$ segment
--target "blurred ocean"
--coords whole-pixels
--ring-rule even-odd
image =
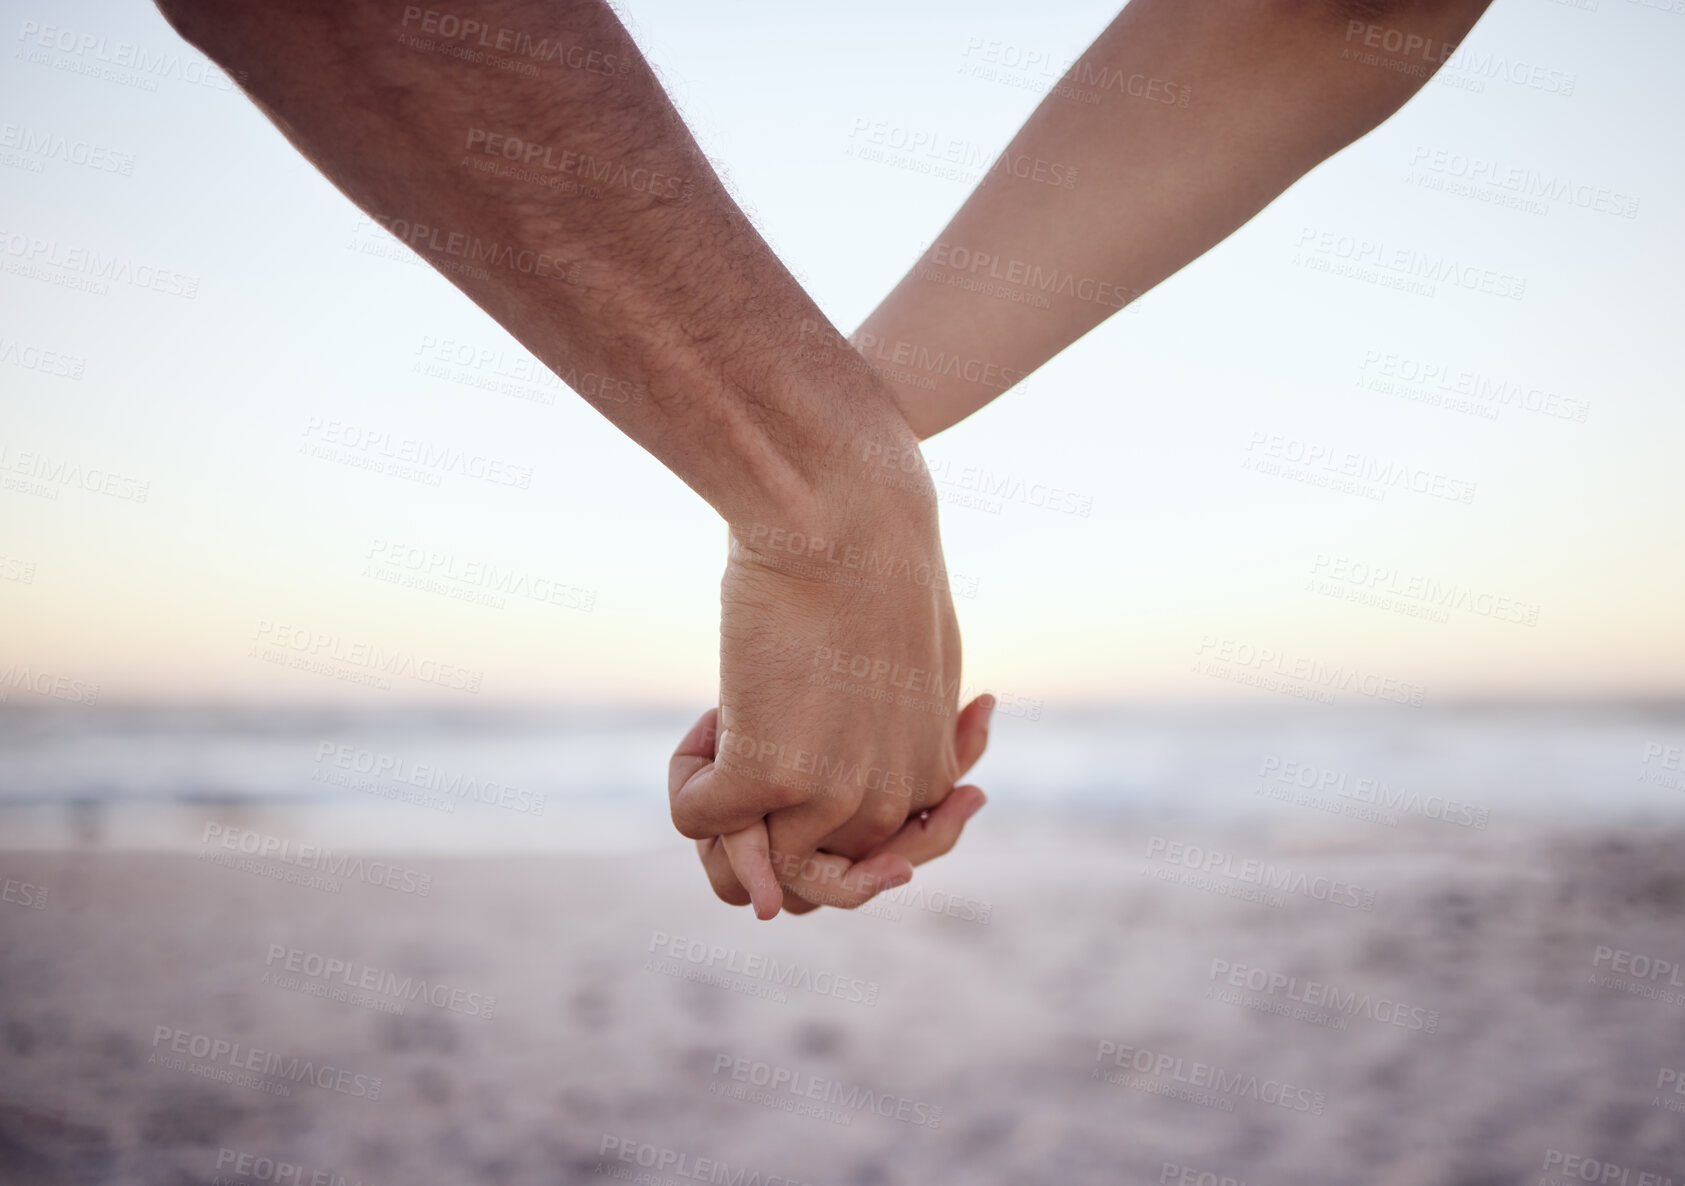
[[[0,844],[10,848],[69,847],[178,848],[196,845],[207,821],[250,826],[276,812],[300,840],[327,834],[338,844],[470,851],[628,851],[671,842],[664,785],[668,755],[696,712],[673,709],[450,711],[423,709],[101,707],[56,709],[0,706]],[[1489,820],[1561,820],[1678,825],[1685,817],[1685,704],[1577,704],[1428,707],[1315,706],[1049,707],[1035,719],[998,714],[989,753],[970,778],[989,791],[994,818],[1100,817],[1241,822],[1261,816],[1302,820],[1337,816],[1386,828],[1446,826],[1483,829]]]

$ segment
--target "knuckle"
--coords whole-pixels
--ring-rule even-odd
[[[893,799],[881,796],[871,796],[861,803],[856,816],[865,827],[875,833],[881,832],[884,838],[898,830],[905,821],[906,813],[904,806]]]
[[[811,799],[811,809],[818,820],[831,830],[838,828],[856,817],[862,805],[859,794],[839,793],[827,793]]]
[[[718,829],[709,825],[694,807],[675,803],[671,809],[671,820],[676,830],[684,837],[694,840],[708,839],[718,834]]]

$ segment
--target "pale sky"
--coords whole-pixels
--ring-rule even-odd
[[[943,507],[948,564],[976,593],[956,600],[967,647],[966,686],[1031,699],[1274,699],[1239,682],[1249,674],[1357,671],[1360,685],[1417,688],[1432,702],[1473,695],[1623,695],[1685,692],[1678,512],[1685,492],[1678,283],[1685,257],[1680,112],[1685,110],[1685,14],[1628,0],[1498,0],[1466,44],[1467,60],[1372,135],[1313,173],[1236,236],[926,450],[950,497],[984,470],[1026,495]],[[16,703],[55,703],[97,684],[100,701],[147,699],[709,702],[715,685],[722,524],[704,503],[565,388],[520,377],[531,360],[481,312],[359,215],[139,0],[0,4],[0,298],[0,691]],[[983,56],[1073,58],[1116,11],[1102,2],[808,5],[631,0],[622,6],[702,142],[769,240],[841,328],[852,331],[969,191],[968,184],[849,154],[870,125],[973,142],[992,157],[1039,100],[1033,89],[974,76]],[[311,450],[348,429],[462,448],[531,482],[523,489],[456,472],[413,481],[344,464],[358,449]],[[338,674],[289,670],[251,655],[293,631],[409,656],[416,677],[371,691]],[[1402,291],[1337,271],[1364,242],[1493,272],[1496,291]],[[520,571],[535,594],[496,608],[379,580],[423,563],[461,575],[482,564]],[[1450,499],[1396,485],[1365,497],[1290,478],[1327,476],[1294,462],[1307,449],[1437,486]],[[1406,398],[1398,376],[1426,367],[1484,390],[1485,417]],[[114,256],[157,287],[114,280],[102,295],[65,285],[84,253]],[[1487,178],[1521,174],[1557,193],[1514,208]],[[1029,504],[1043,486],[1075,494],[1087,516]],[[103,63],[121,42],[145,49],[151,72]],[[1352,602],[1378,580],[1391,606]],[[1446,621],[1411,615],[1443,594]]]

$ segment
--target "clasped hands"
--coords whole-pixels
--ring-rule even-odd
[[[936,500],[917,440],[957,423],[1242,225],[1307,170],[1396,111],[1429,75],[1357,68],[1345,62],[1352,23],[1325,6],[1244,5],[1215,21],[1208,6],[1149,0],[1129,4],[1081,56],[1084,79],[1178,78],[1184,100],[1170,106],[1093,82],[1088,103],[1051,91],[917,264],[861,326],[859,354],[835,333],[726,191],[611,6],[602,0],[468,0],[462,26],[528,30],[632,65],[610,80],[584,69],[509,71],[407,45],[392,6],[349,0],[237,5],[218,0],[158,0],[172,25],[228,73],[343,193],[384,226],[410,228],[405,240],[559,376],[585,372],[648,388],[651,399],[596,406],[725,517],[731,542],[722,591],[720,701],[681,740],[668,772],[673,821],[697,846],[717,895],[766,917],[828,905],[854,907],[911,878],[914,865],[948,851],[984,796],[960,781],[986,748],[990,697],[959,707],[960,642],[937,530]],[[611,163],[621,174],[688,178],[677,201],[644,190],[545,185],[463,153],[466,144]],[[1388,22],[1426,44],[1458,44],[1489,0],[1389,9]],[[575,263],[562,275],[520,264],[536,253]],[[1041,162],[1062,162],[1071,185],[1045,185]],[[880,375],[865,356],[893,361]]]
[[[680,833],[694,839],[713,891],[730,905],[752,904],[761,920],[829,905],[852,908],[911,880],[914,866],[947,853],[986,798],[976,786],[958,785],[985,750],[994,699],[986,694],[958,707],[962,650],[938,534],[935,493],[922,463],[888,470],[870,463],[887,448],[906,458],[920,458],[916,436],[892,409],[851,437],[850,455],[823,467],[805,511],[769,515],[766,522],[731,523],[728,561],[722,584],[720,704],[702,716],[679,743],[668,770],[672,817]]]

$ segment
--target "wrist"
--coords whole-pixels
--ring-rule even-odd
[[[872,376],[847,400],[832,400],[823,406],[834,427],[824,445],[804,455],[778,451],[784,482],[761,485],[760,494],[746,505],[744,514],[727,518],[734,545],[763,567],[820,581],[858,584],[864,576],[894,572],[919,574],[918,583],[944,583],[935,492],[916,435],[881,382]]]

